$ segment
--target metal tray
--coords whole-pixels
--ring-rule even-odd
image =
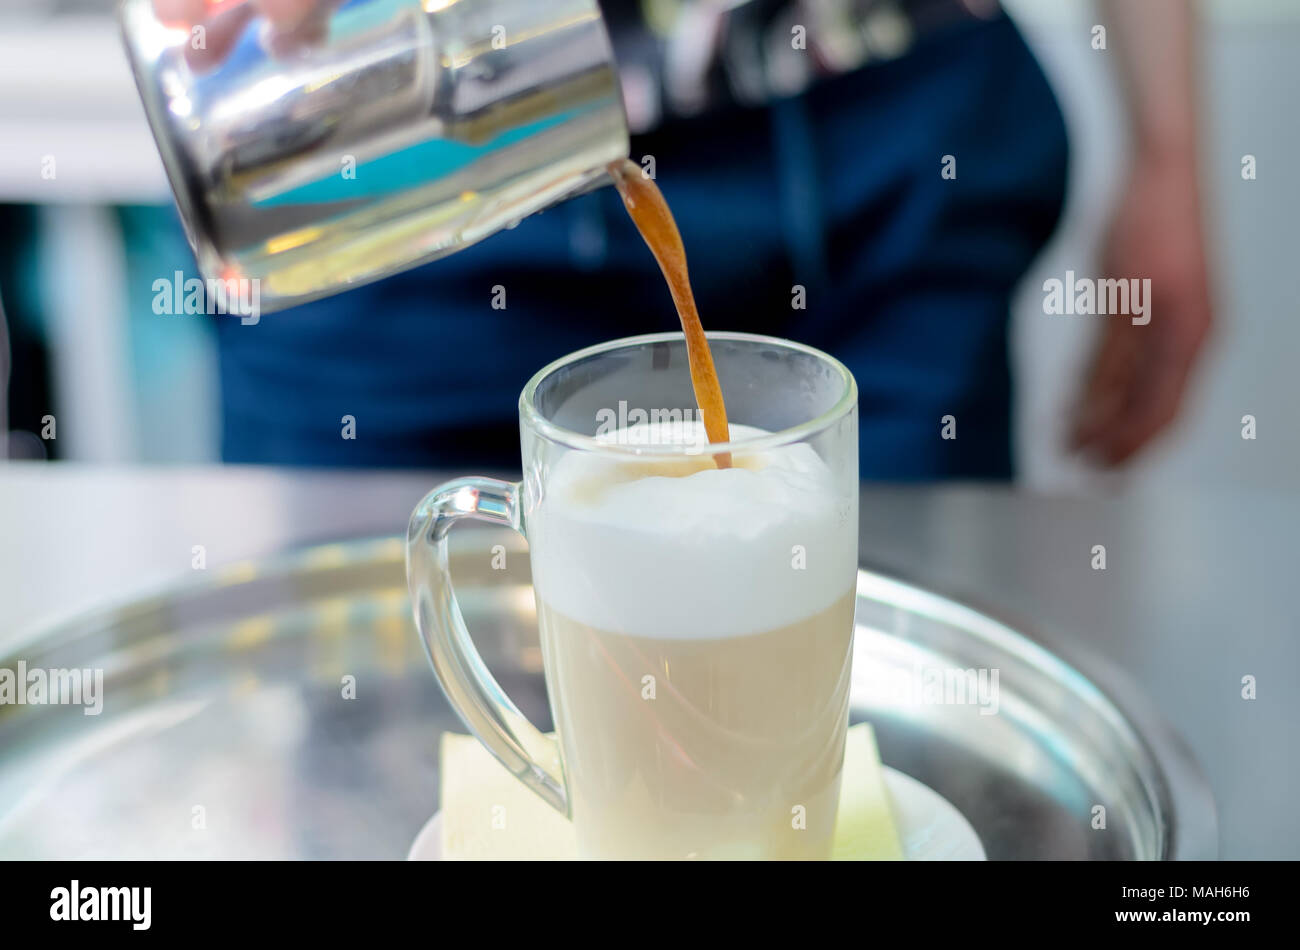
[[[400,542],[387,540],[323,546],[270,562],[246,563],[45,632],[0,667],[104,669],[104,709],[90,717],[78,706],[0,705],[0,858],[402,858],[437,805],[437,747],[441,730],[464,730],[437,686],[411,623]],[[1216,857],[1217,833],[1212,798],[1184,746],[1121,679],[1107,679],[1108,693],[1124,692],[1123,709],[1080,673],[1001,622],[918,588],[863,571],[860,575],[851,717],[874,723],[884,761],[930,786],[959,808],[975,827],[990,858],[1162,859]],[[472,528],[456,532],[451,565],[467,620],[485,660],[524,713],[540,726],[549,725],[526,552],[516,535]],[[944,670],[998,671],[997,713],[975,702],[942,702],[935,683]],[[505,545],[506,570],[493,570],[493,546]],[[344,698],[344,677],[355,677],[355,698]],[[1105,828],[1097,828],[1096,805],[1105,808]]]

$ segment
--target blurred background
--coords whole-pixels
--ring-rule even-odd
[[[1290,119],[1300,78],[1300,5],[1288,0],[1210,0],[1200,4],[1201,175],[1217,326],[1179,417],[1169,431],[1131,465],[1104,475],[1077,461],[1064,447],[1069,407],[1103,318],[1044,315],[1042,284],[1047,277],[1101,272],[1097,254],[1124,176],[1128,140],[1113,56],[1098,55],[1087,43],[1098,12],[1087,0],[1009,0],[1006,4],[1044,68],[1066,117],[1070,147],[1068,198],[1060,228],[1015,295],[1012,331],[1018,481],[1043,491],[1101,489],[1118,479],[1136,491],[1169,487],[1291,488],[1300,462],[1300,439],[1295,439],[1296,387],[1291,361],[1300,347],[1300,294],[1290,273],[1300,215],[1300,192],[1288,163],[1300,150],[1300,125]],[[0,291],[6,321],[11,364],[7,406],[10,456],[101,463],[203,463],[221,459],[221,401],[213,321],[154,315],[150,306],[152,278],[178,270],[195,273],[112,21],[113,0],[4,0],[0,12]],[[1241,419],[1256,415],[1260,434],[1254,442],[1240,439]],[[1258,157],[1258,179],[1243,180],[1240,163],[1247,153]],[[58,439],[40,439],[43,417],[58,418]],[[56,174],[36,174],[48,156],[58,157]]]

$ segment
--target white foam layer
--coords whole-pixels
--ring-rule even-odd
[[[541,504],[526,516],[534,580],[540,598],[558,613],[606,632],[661,638],[708,638],[752,634],[783,627],[825,610],[853,589],[857,554],[856,495],[839,496],[831,470],[809,445],[796,444],[758,453],[736,453],[734,468],[718,470],[707,457],[629,463],[587,453],[569,452],[551,469]],[[605,435],[632,444],[690,444],[703,438],[697,427],[653,423]],[[765,434],[763,430],[733,424],[730,437],[737,442]]]

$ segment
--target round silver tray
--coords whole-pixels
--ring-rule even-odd
[[[402,858],[437,805],[439,733],[463,728],[439,690],[410,621],[401,542],[385,540],[322,546],[274,561],[242,564],[42,633],[0,667],[103,669],[104,711],[88,717],[79,706],[0,705],[0,858]],[[1105,694],[1078,671],[995,619],[908,584],[863,572],[859,580],[851,718],[873,722],[885,763],[922,781],[954,804],[974,826],[990,859],[1207,859],[1217,855],[1216,818],[1208,787],[1182,744],[1122,678],[1109,676]],[[460,530],[452,547],[452,570],[471,632],[504,689],[538,726],[549,726],[526,551],[513,533]],[[997,694],[942,690],[940,682],[975,684],[981,670]],[[496,545],[504,545],[505,570],[493,569]]]

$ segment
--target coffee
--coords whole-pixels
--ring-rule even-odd
[[[855,385],[843,366],[805,347],[742,334],[719,334],[719,358],[732,368],[738,416],[782,430],[780,434],[729,422],[713,358],[691,292],[682,241],[661,193],[635,164],[618,161],[608,167],[629,212],[658,261],[678,310],[699,419],[681,407],[680,341],[647,336],[589,349],[545,368],[526,386],[520,401],[524,480],[518,485],[477,477],[447,483],[420,502],[408,528],[407,572],[420,629],[448,697],[486,747],[515,775],[574,823],[580,854],[598,858],[830,858],[848,721],[856,581],[857,435]],[[528,538],[546,679],[560,755],[511,705],[468,643],[447,576],[445,524],[459,516],[515,526]]]
[[[720,471],[707,456],[640,459],[569,452],[550,471],[548,492],[528,519],[543,652],[555,724],[561,740],[572,813],[584,856],[680,858],[825,858],[831,850],[847,719],[856,554],[856,524],[836,516],[834,481],[825,463],[807,443],[736,454],[733,467]],[[644,444],[703,438],[702,432],[650,424],[647,432],[606,436]],[[734,424],[727,437],[746,441],[766,433]]]
[[[693,386],[709,443],[724,443],[729,439],[725,405],[717,375],[690,284],[683,242],[665,199],[654,182],[633,162],[624,160],[611,163],[608,170],[633,221],[658,262],[667,282],[685,337]],[[730,454],[723,452],[712,456],[717,468],[727,468],[731,463]]]

